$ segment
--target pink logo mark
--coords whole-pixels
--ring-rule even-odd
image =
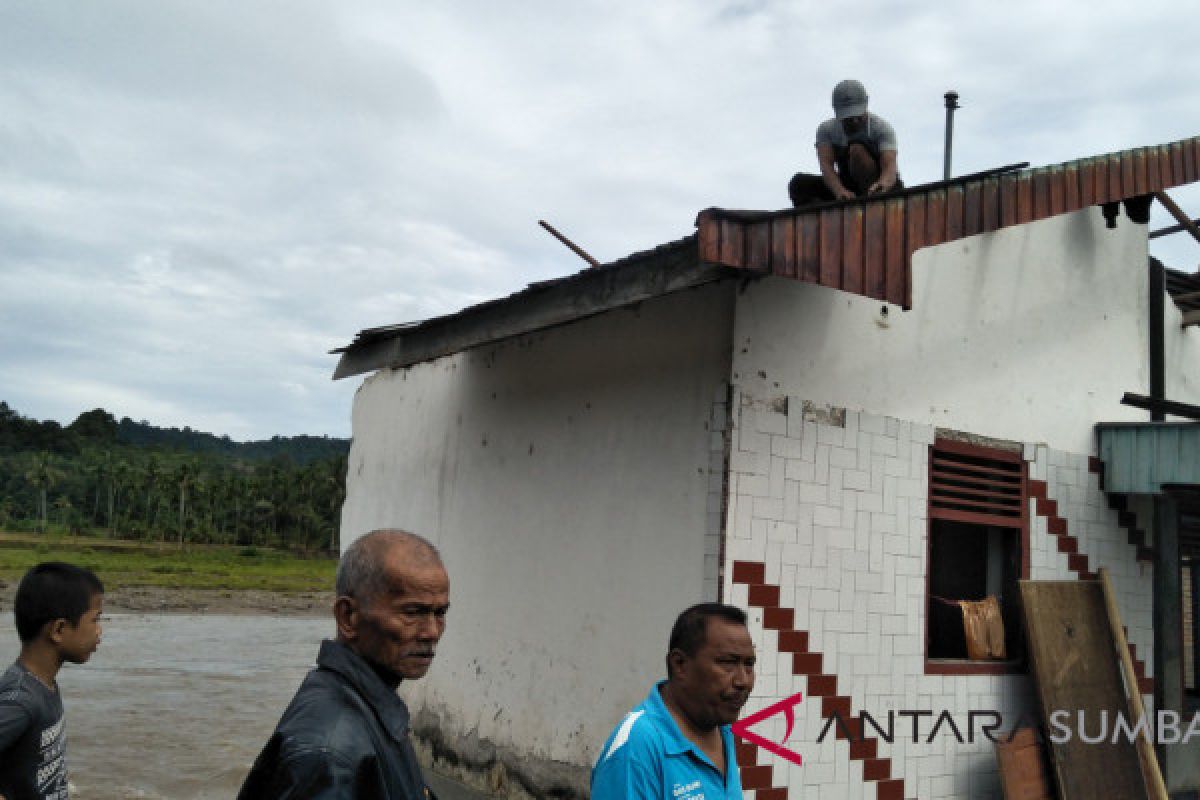
[[[797,693],[734,723],[731,727],[733,733],[742,739],[758,746],[797,765],[802,765],[802,756],[784,745],[792,732],[795,720],[794,709],[803,699],[802,693]],[[784,736],[778,744],[750,730],[751,726],[780,713],[784,714],[786,725]]]

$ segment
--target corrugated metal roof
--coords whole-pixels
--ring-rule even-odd
[[[753,270],[835,288],[910,308],[911,304],[911,257],[918,249],[1082,209],[1089,206],[1139,196],[1200,180],[1200,136],[1172,143],[1129,150],[1006,174],[987,174],[909,189],[897,194],[779,212],[752,214],[713,209],[703,212],[697,220],[700,258],[713,263]]]
[[[744,273],[697,259],[694,235],[596,268],[590,268],[567,277],[535,283],[508,297],[481,303],[452,314],[413,323],[367,329],[359,333],[352,344],[332,352],[342,354],[333,377],[337,379],[382,368],[408,366],[481,345],[561,325],[665,295],[726,279],[739,279]]]
[[[1147,422],[1143,423],[1101,423],[1096,426],[1099,456],[1104,463],[1104,489],[1111,493],[1159,494],[1164,486],[1179,485],[1200,485],[1200,423]]]
[[[1200,273],[1190,274],[1166,268],[1165,272],[1166,282],[1166,288],[1178,308],[1185,316],[1185,325],[1189,314],[1195,315],[1200,313]]]

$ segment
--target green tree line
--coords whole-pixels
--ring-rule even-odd
[[[265,442],[239,443],[188,429],[164,429],[115,417],[101,408],[83,413],[69,426],[26,418],[0,401],[0,529],[92,533],[110,537],[178,542],[276,546],[305,551],[337,551],[337,531],[344,492],[348,441],[323,437],[276,437]]]

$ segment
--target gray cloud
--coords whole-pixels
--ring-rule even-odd
[[[828,3],[730,2],[437,3],[183,2],[116,0],[102,4],[4,4],[0,11],[0,397],[28,414],[65,420],[100,404],[120,415],[250,437],[302,432],[347,435],[354,381],[329,382],[335,359],[325,354],[362,328],[433,316],[576,270],[582,264],[535,226],[544,217],[603,260],[690,234],[695,211],[709,205],[773,209],[786,204],[785,181],[796,169],[813,169],[812,129],[827,114],[832,83],[853,75],[867,82],[873,103],[900,131],[902,170],[911,184],[941,176],[942,92],[953,86],[963,95],[954,154],[960,173],[1017,161],[1047,163],[1200,134],[1200,103],[1170,56],[1193,46],[1171,3],[975,3],[916,11],[901,2],[874,2],[849,25],[843,8]],[[1171,262],[1190,267],[1198,261],[1194,243],[1174,237],[1154,247]],[[1200,195],[1191,187],[1176,194],[1185,207],[1200,209]]]

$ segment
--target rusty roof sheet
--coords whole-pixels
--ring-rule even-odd
[[[911,264],[913,252],[921,248],[1083,209],[1089,206],[1139,196],[1200,180],[1200,136],[1171,143],[1129,150],[1016,172],[986,173],[918,187],[879,197],[778,212],[732,212],[720,209],[707,209],[697,219],[700,258],[710,262],[831,287],[909,308],[911,304]]]

